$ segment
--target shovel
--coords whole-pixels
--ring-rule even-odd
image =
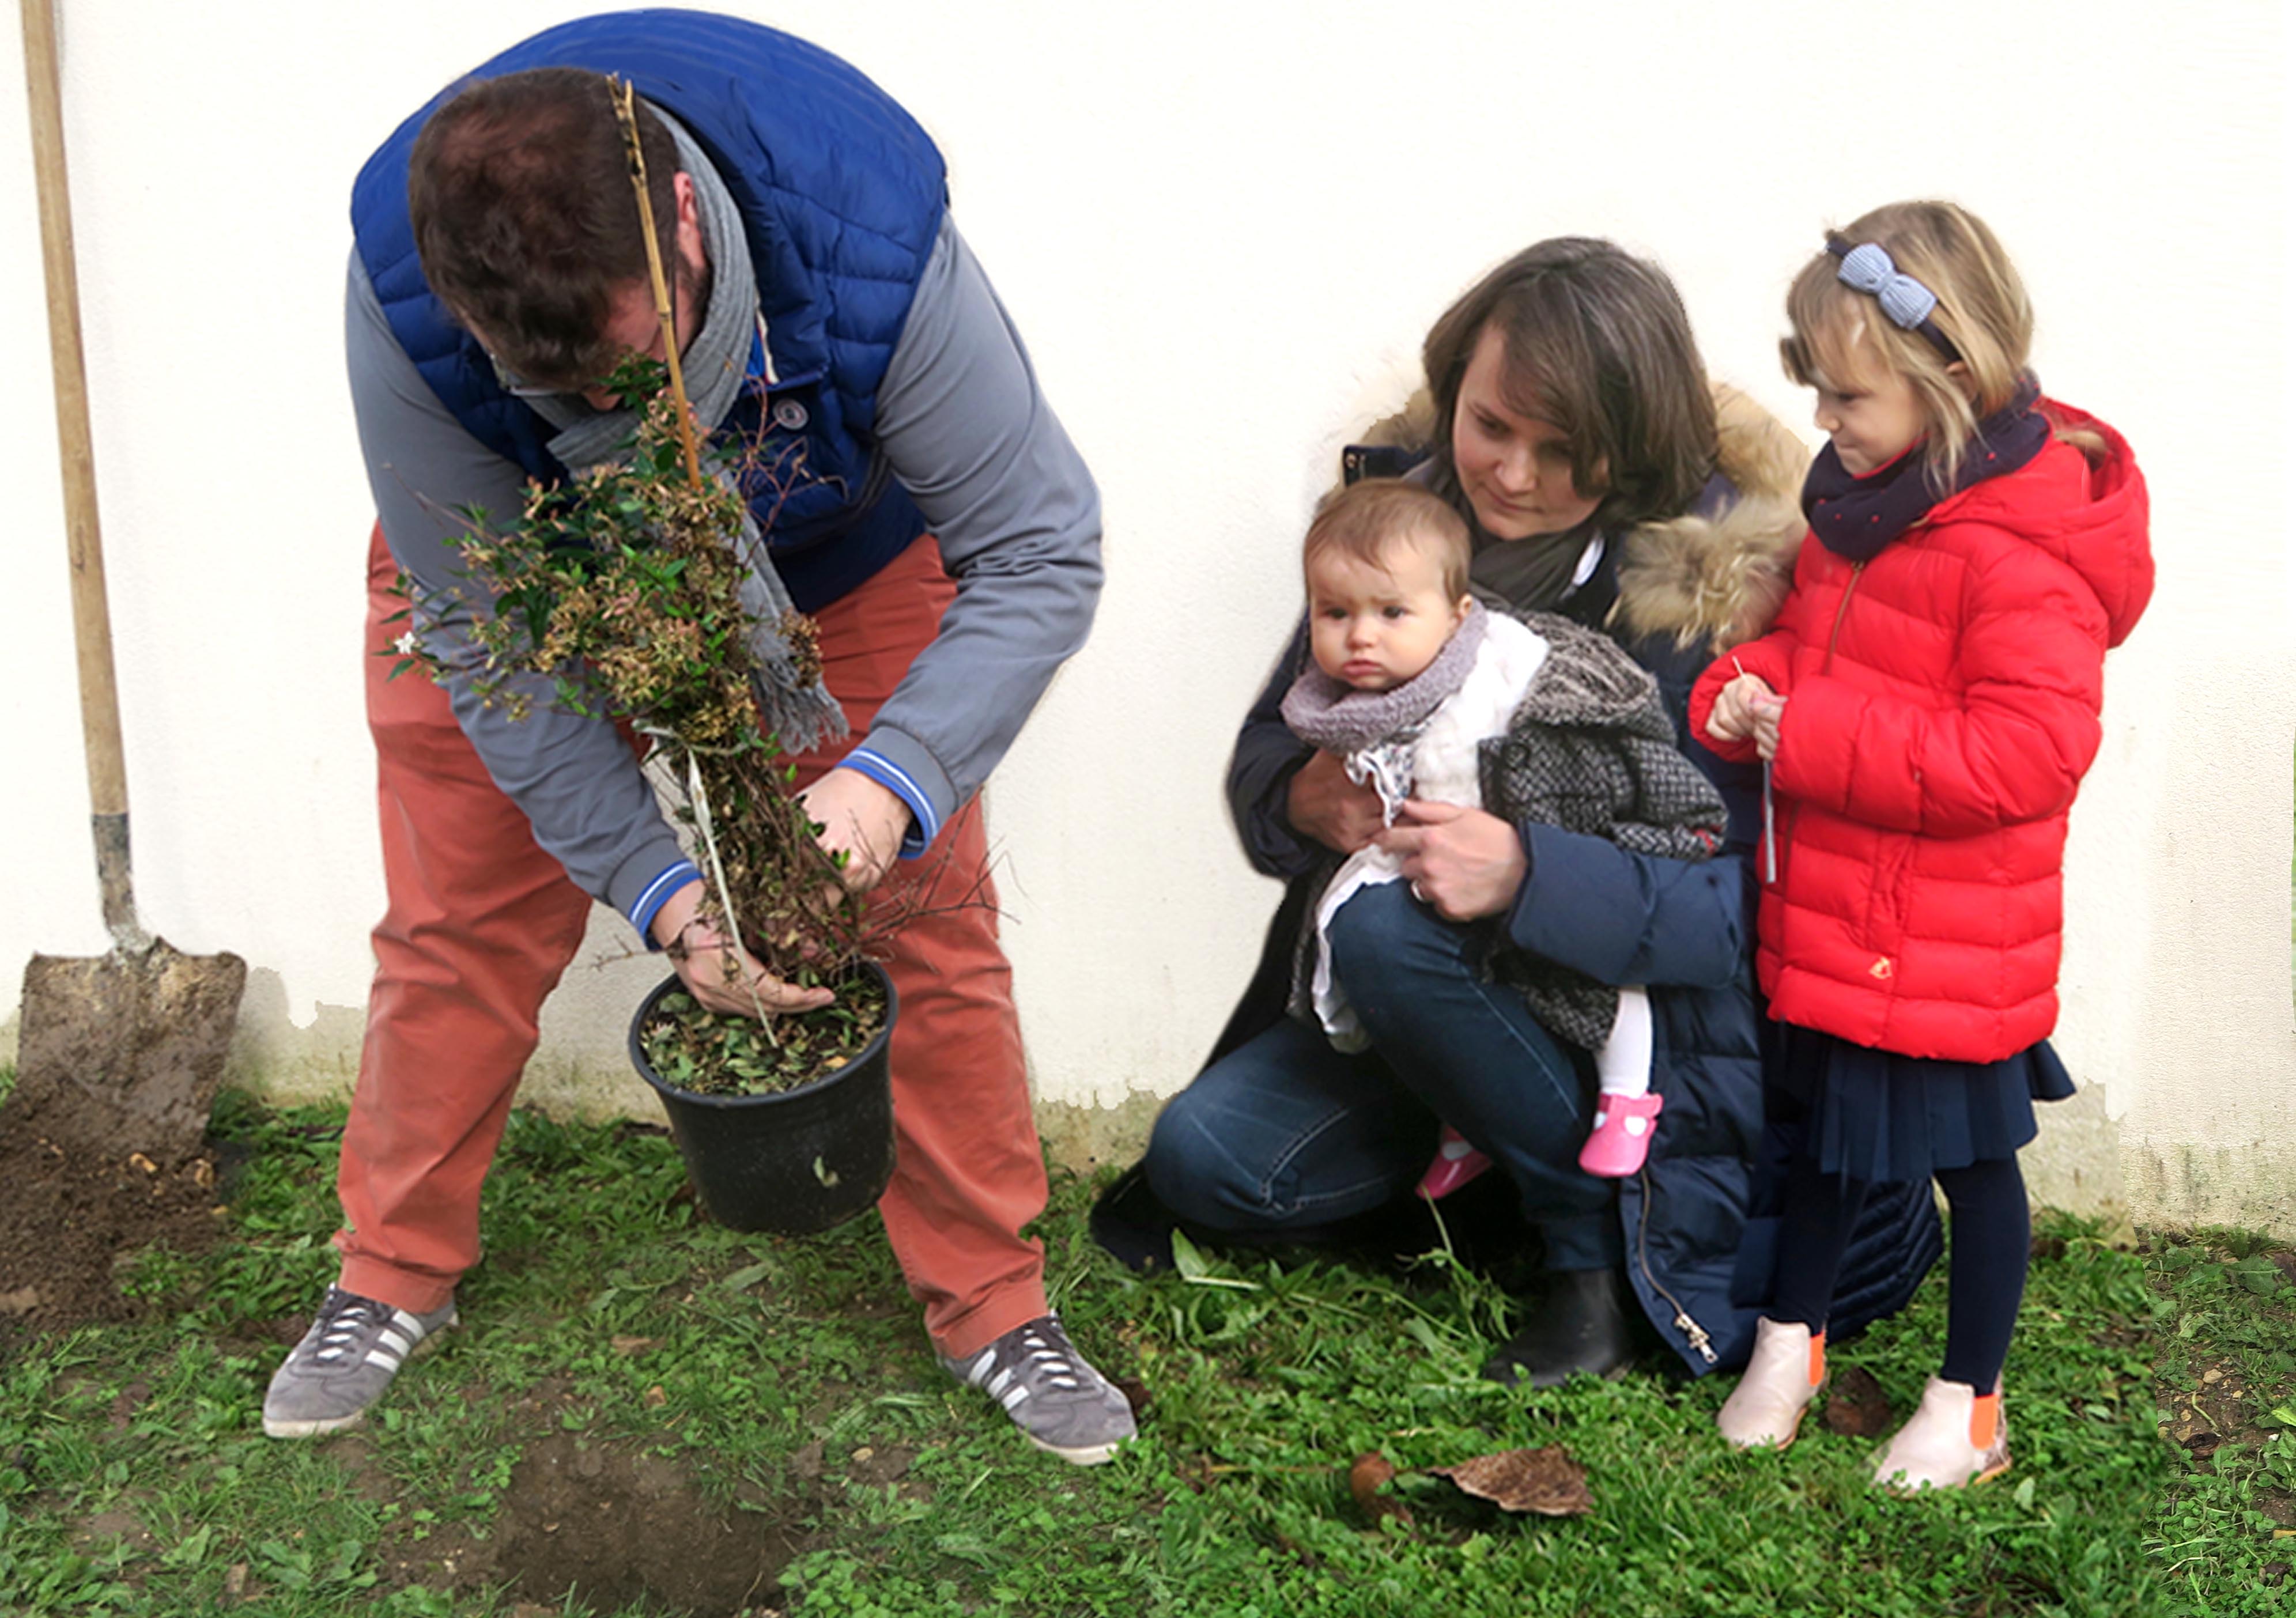
[[[160,1165],[176,1164],[200,1152],[244,985],[246,965],[238,956],[188,957],[144,931],[134,901],[127,792],[97,508],[64,153],[53,0],[22,0],[26,68],[44,255],[81,706],[102,916],[114,947],[96,960],[34,955],[24,975],[17,1091],[11,1104],[38,1118],[41,1132],[69,1149],[77,1147],[115,1160],[139,1152]]]

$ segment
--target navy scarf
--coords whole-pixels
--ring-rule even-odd
[[[1868,562],[1893,540],[1922,520],[1937,503],[1982,481],[2018,470],[2031,462],[2053,436],[2048,421],[2036,409],[2039,396],[2038,380],[2028,372],[2007,405],[1980,423],[1950,488],[1939,492],[1931,485],[1918,443],[1888,465],[1861,478],[1847,471],[1830,442],[1817,456],[1806,479],[1800,503],[1813,531],[1828,550],[1851,562]]]

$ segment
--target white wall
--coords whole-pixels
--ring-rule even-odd
[[[1681,282],[1711,365],[1803,427],[1807,408],[1775,364],[1783,286],[1829,224],[1908,194],[1951,195],[1985,214],[2021,262],[2042,316],[2038,365],[2053,391],[2111,416],[2137,445],[2152,483],[2161,584],[2151,616],[2111,668],[2107,746],[2076,814],[2062,1050],[2092,1091],[2054,1129],[2061,1196],[2129,1198],[2143,1215],[2296,1223],[2296,1032],[2288,976],[2296,595],[2287,561],[2286,42],[2275,3],[2028,7],[1957,0],[1885,12],[1829,5],[976,4],[794,0],[752,13],[848,55],[913,109],[947,149],[957,216],[998,284],[1106,494],[1110,581],[1099,626],[991,786],[1013,951],[1040,1093],[1102,1107],[1183,1083],[1248,970],[1273,895],[1234,852],[1218,794],[1229,732],[1296,611],[1294,537],[1349,432],[1400,395],[1430,319],[1494,259],[1545,234],[1603,233],[1664,261]],[[340,377],[339,312],[349,177],[395,122],[454,73],[586,4],[415,0],[373,8],[62,0],[68,133],[144,914],[183,949],[235,949],[255,966],[242,1066],[288,1089],[341,1082],[354,1054],[379,883],[356,648],[367,508]],[[16,695],[0,719],[0,971],[30,954],[102,950],[87,838],[19,45],[0,43],[0,334],[10,364],[0,465],[15,520],[0,553],[0,687]],[[577,971],[554,1009],[543,1093],[621,1099],[617,1027],[650,965]]]

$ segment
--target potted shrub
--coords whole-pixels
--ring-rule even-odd
[[[790,790],[793,772],[761,716],[759,699],[816,686],[821,671],[814,625],[793,609],[761,628],[743,601],[746,485],[786,495],[805,475],[801,465],[758,466],[740,445],[700,445],[671,341],[668,364],[631,360],[608,383],[633,411],[636,427],[626,456],[557,486],[533,488],[517,521],[496,525],[475,511],[457,550],[482,609],[472,617],[476,691],[516,719],[529,710],[544,681],[557,707],[619,722],[647,742],[646,772],[685,832],[704,880],[703,915],[783,980],[832,988],[835,1001],[816,1012],[723,1017],[695,1005],[675,976],[648,995],[632,1023],[628,1047],[639,1072],[660,1096],[690,1174],[712,1217],[740,1230],[820,1230],[873,1205],[892,1170],[892,1132],[886,1048],[897,1006],[889,979],[870,957],[902,915],[873,915],[817,840],[819,829]],[[625,86],[624,123],[664,333],[674,329]],[[398,672],[427,660],[407,635]]]

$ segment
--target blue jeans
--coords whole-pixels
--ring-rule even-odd
[[[1353,1055],[1334,1050],[1321,1030],[1286,1017],[1207,1068],[1159,1116],[1144,1165],[1151,1189],[1172,1213],[1213,1230],[1274,1235],[1310,1230],[1408,1193],[1433,1154],[1439,1121],[1450,1124],[1509,1174],[1556,1271],[1607,1268],[1622,1261],[1613,1183],[1585,1174],[1575,1160],[1593,1121],[1591,1059],[1558,1043],[1531,1016],[1519,992],[1481,980],[1465,928],[1441,920],[1399,881],[1363,889],[1339,910],[1327,932],[1334,976],[1371,1039],[1371,1049]]]

